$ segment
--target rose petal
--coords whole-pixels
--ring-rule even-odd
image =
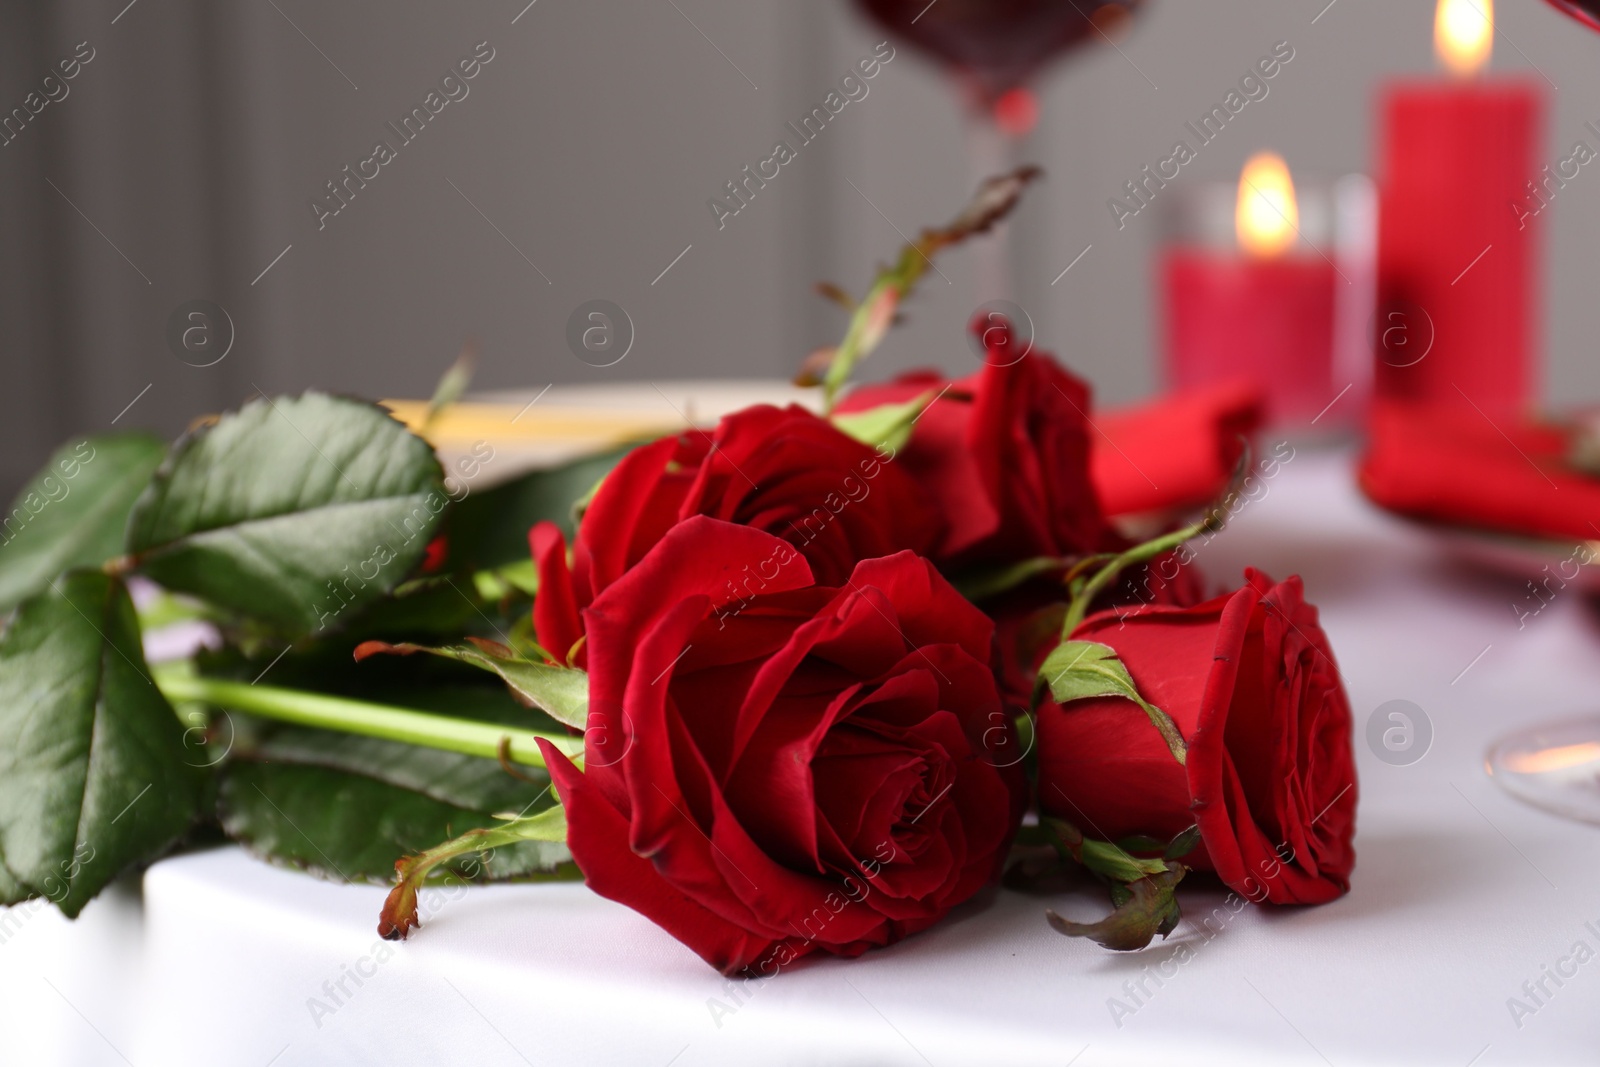
[[[555,657],[559,665],[566,665],[572,647],[582,635],[583,631],[566,557],[566,544],[560,530],[553,522],[541,521],[532,528],[529,535],[531,552],[538,570],[539,590],[534,603],[533,614],[536,637],[540,645]]]
[[[565,755],[543,740],[540,749],[566,811],[570,849],[590,888],[604,897],[633,908],[700,955],[702,959],[724,974],[732,973],[762,958],[774,946],[772,939],[756,936],[714,914],[666,882],[648,861],[626,849],[627,823]]]

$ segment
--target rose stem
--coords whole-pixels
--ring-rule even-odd
[[[201,677],[192,673],[187,663],[156,668],[153,673],[160,689],[171,702],[198,701],[288,723],[390,740],[494,760],[499,756],[503,739],[509,743],[509,759],[526,766],[546,766],[536,742],[543,738],[568,755],[581,756],[584,739],[568,735],[556,735],[316,693]]]
[[[1091,604],[1128,566],[1148,561],[1211,529],[1220,528],[1220,522],[1212,512],[1206,518],[1191,526],[1134,547],[1116,557],[1090,579],[1071,603],[1063,627],[1063,637],[1069,637],[1085,617]]]

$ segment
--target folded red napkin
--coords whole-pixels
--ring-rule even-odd
[[[1438,401],[1426,404],[1375,399],[1371,417],[1369,446],[1358,473],[1365,493],[1379,505],[1416,518],[1542,538],[1600,539],[1600,479],[1573,469],[1566,461],[1571,431],[1554,425],[1491,419],[1463,398],[1457,403]]]
[[[1216,499],[1226,487],[1243,449],[1242,439],[1249,437],[1261,419],[1261,395],[1258,387],[1242,382],[1210,386],[1169,395],[1133,408],[1093,413],[1091,475],[1106,514],[1115,516],[1198,506]]]

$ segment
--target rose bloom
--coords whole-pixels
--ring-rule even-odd
[[[703,516],[681,522],[585,610],[591,706],[582,770],[548,745],[543,750],[568,817],[568,845],[593,890],[642,912],[723,973],[762,977],[813,951],[851,957],[926,928],[996,875],[1020,819],[1026,786],[1014,761],[1017,746],[989,665],[993,625],[946,583],[929,562],[908,552],[857,563],[838,588],[815,582],[811,564],[794,546],[763,531]]]
[[[980,317],[970,327],[986,348],[985,367],[966,378],[950,381],[932,372],[913,372],[887,384],[857,388],[839,405],[840,412],[856,412],[933,393],[938,396],[917,421],[911,439],[896,460],[915,476],[941,511],[948,529],[934,556],[946,570],[989,564],[1010,564],[1037,557],[1083,555],[1121,544],[1102,512],[1089,472],[1089,388],[1043,352],[1029,352],[1018,358],[1009,324]]]
[[[1164,840],[1198,824],[1202,843],[1181,861],[1192,868],[1213,870],[1232,888],[1255,902],[1314,904],[1346,893],[1355,857],[1352,844],[1357,797],[1348,700],[1315,608],[1305,604],[1299,578],[1277,584],[1252,569],[1243,588],[1195,607],[1147,606],[1103,612],[1085,620],[1072,637],[1114,648],[1143,697],[1172,717],[1187,744],[1187,765],[1179,765],[1141,708],[1122,698],[1107,697],[1058,705],[1047,697],[1037,717],[1040,810],[1070,822],[1087,835],[1112,841],[1139,833]]]
[[[770,532],[799,549],[820,585],[842,584],[858,561],[907,550],[927,555],[942,533],[942,522],[919,486],[888,452],[864,445],[803,408],[758,405],[726,417],[711,434],[695,430],[634,449],[605,478],[583,516],[574,541],[570,572],[563,538],[554,523],[539,523],[529,536],[541,583],[533,615],[539,643],[558,660],[565,661],[583,634],[580,612],[638,561],[675,525],[700,514]],[[582,664],[587,652],[579,645],[576,662]]]

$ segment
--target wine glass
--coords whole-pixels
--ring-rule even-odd
[[[933,0],[859,0],[861,8],[884,28],[947,64],[981,105],[992,108],[1010,92],[1021,87],[1052,60],[1084,43],[1114,32],[1141,4],[1143,0]]]
[[[1486,757],[1486,772],[1513,796],[1542,809],[1573,820],[1600,825],[1600,717],[1542,724],[1513,732],[1494,742]],[[1548,0],[1551,4],[1593,29],[1600,30],[1600,0]]]
[[[1600,0],[1548,0],[1551,4],[1593,29],[1600,30]]]
[[[968,156],[973,184],[1012,168],[1015,144],[1031,130],[1037,118],[1037,105],[1029,85],[1041,70],[1081,45],[1110,40],[1144,2],[1139,0],[856,0],[868,17],[899,39],[937,59],[949,71],[961,89],[969,112]],[[980,283],[989,297],[1010,296],[1002,226],[995,240],[978,246]]]

